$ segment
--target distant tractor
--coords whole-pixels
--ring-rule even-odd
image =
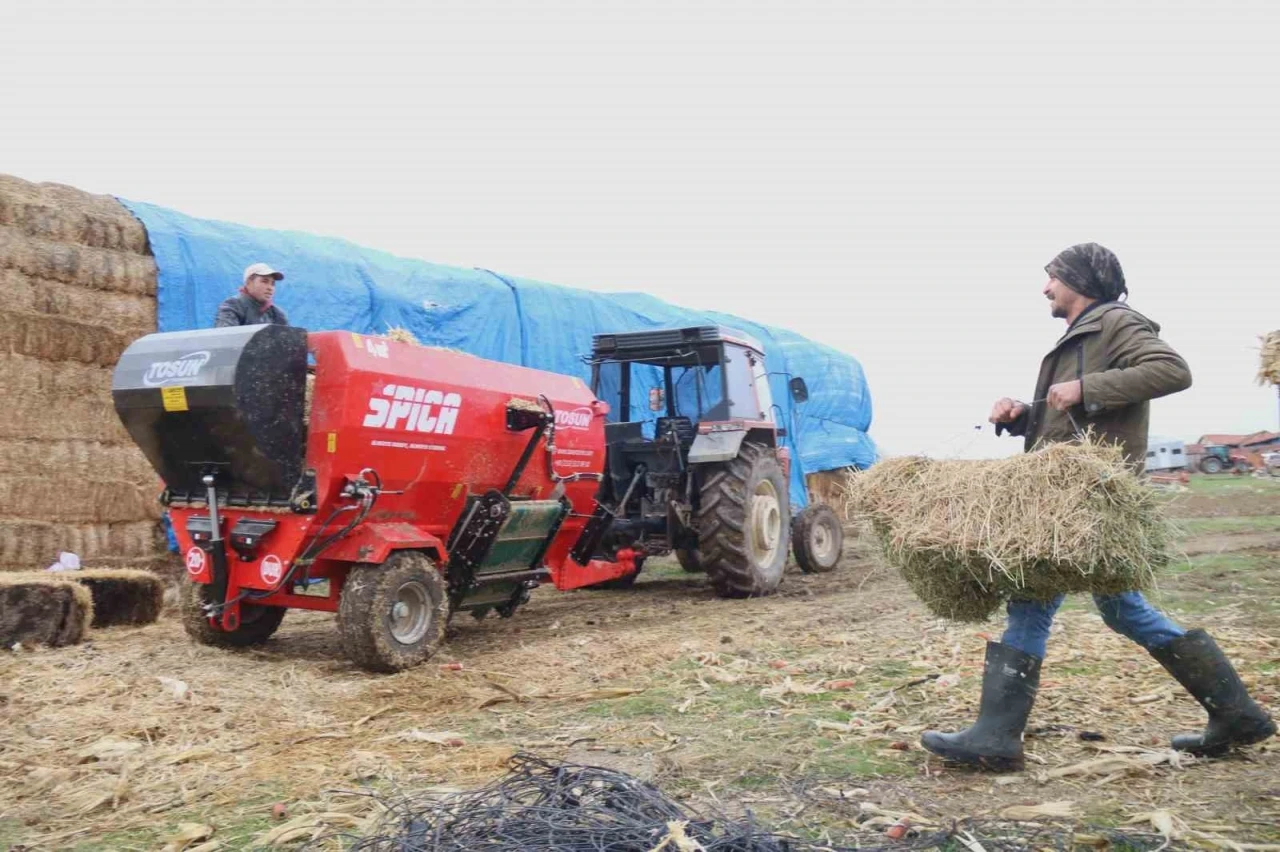
[[[618,548],[651,555],[673,551],[686,572],[704,571],[720,596],[737,597],[769,594],[780,584],[794,532],[796,561],[805,572],[826,572],[838,566],[843,544],[843,528],[831,507],[814,503],[793,518],[789,490],[789,453],[780,440],[787,432],[775,419],[763,348],[742,332],[715,325],[594,336],[592,355],[592,393],[610,407],[605,426],[608,470],[599,495],[600,504],[573,556],[578,559],[608,559]],[[794,403],[805,403],[809,394],[803,378],[793,377],[788,385]],[[633,574],[610,585],[633,583]]]
[[[1241,473],[1248,473],[1252,471],[1253,465],[1242,451],[1235,450],[1225,445],[1205,445],[1204,454],[1199,463],[1201,472],[1208,474],[1216,474],[1233,469]]]

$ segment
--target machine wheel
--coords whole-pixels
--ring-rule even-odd
[[[787,481],[771,447],[748,441],[742,445],[737,459],[709,466],[703,481],[698,521],[699,533],[698,561],[704,568],[717,594],[723,597],[745,597],[766,595],[774,591],[782,580],[790,543],[789,503]]]
[[[259,645],[267,641],[279,627],[287,612],[286,608],[240,603],[240,623],[234,631],[225,631],[211,625],[202,608],[207,603],[209,586],[183,579],[180,601],[181,618],[185,630],[190,637],[200,644],[226,648],[239,648]]]
[[[617,590],[628,589],[633,587],[644,564],[644,558],[635,559],[637,570],[631,574],[585,587],[592,590]]]
[[[1216,474],[1222,472],[1223,468],[1223,464],[1220,459],[1212,456],[1208,456],[1201,460],[1200,465],[1201,471],[1206,474]]]
[[[697,551],[692,549],[684,549],[678,548],[674,551],[677,560],[684,571],[691,573],[701,573],[705,570],[699,561]]]
[[[361,563],[352,569],[343,588],[338,611],[342,643],[347,656],[360,667],[373,672],[395,672],[418,665],[431,656],[443,640],[449,617],[449,602],[445,581],[429,557],[418,551],[396,551],[382,564]]]
[[[810,504],[796,518],[793,533],[793,549],[797,564],[804,573],[826,573],[836,569],[841,557],[843,548],[843,527],[833,509],[825,504]]]
[[[1253,469],[1251,464],[1244,460],[1238,460],[1234,463],[1235,471],[1246,474],[1251,473]]]

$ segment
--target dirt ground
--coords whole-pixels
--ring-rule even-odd
[[[633,590],[604,592],[540,590],[511,620],[458,618],[441,653],[418,669],[390,676],[364,674],[343,659],[330,615],[291,612],[277,636],[259,650],[235,653],[192,645],[172,612],[150,627],[101,630],[81,646],[0,655],[0,849],[159,849],[183,827],[200,827],[201,849],[247,849],[270,839],[278,803],[293,822],[352,826],[369,800],[342,799],[341,790],[407,791],[435,785],[470,785],[495,778],[516,751],[619,768],[653,781],[671,795],[734,812],[747,807],[778,829],[812,837],[883,839],[883,821],[910,811],[918,824],[945,825],[956,818],[1022,819],[1014,807],[1054,803],[1057,823],[1163,831],[1182,842],[1218,848],[1280,842],[1280,739],[1218,761],[1197,761],[1168,751],[1169,735],[1202,726],[1204,713],[1145,652],[1105,628],[1088,598],[1070,599],[1057,620],[1027,738],[1028,770],[1003,777],[948,768],[918,747],[922,729],[966,726],[976,711],[985,638],[999,636],[1000,624],[955,625],[932,618],[862,539],[853,537],[840,571],[818,577],[792,571],[775,597],[742,601],[716,599],[703,578],[666,561],[650,564]],[[1185,559],[1165,575],[1154,599],[1182,625],[1208,628],[1235,661],[1259,701],[1280,712],[1280,487],[1227,477],[1205,484],[1199,476],[1171,505],[1186,530]]]

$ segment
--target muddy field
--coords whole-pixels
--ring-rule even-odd
[[[1087,598],[1070,599],[1057,622],[1028,733],[1028,771],[1002,777],[946,768],[917,746],[923,728],[965,726],[975,714],[985,638],[999,636],[1000,624],[960,627],[932,618],[862,540],[854,539],[841,570],[825,577],[790,573],[780,594],[764,600],[720,601],[700,576],[684,574],[673,562],[652,563],[631,591],[561,593],[542,588],[512,620],[458,618],[442,653],[419,669],[392,676],[363,674],[341,656],[333,616],[291,612],[277,636],[259,651],[234,653],[191,645],[172,611],[151,627],[105,629],[79,647],[6,653],[0,661],[0,845],[45,849],[158,849],[183,826],[199,826],[202,848],[251,848],[287,819],[304,825],[311,814],[331,825],[355,824],[371,802],[340,796],[341,790],[411,790],[434,785],[470,785],[501,775],[506,759],[520,751],[621,768],[693,803],[755,813],[779,829],[811,837],[884,839],[862,802],[890,815],[908,812],[937,826],[962,817],[1006,821],[1031,815],[1007,809],[1055,802],[1057,824],[1172,833],[1179,841],[1212,847],[1280,842],[1280,739],[1218,762],[1178,758],[1166,749],[1170,733],[1201,727],[1204,713],[1148,655],[1106,629]],[[1280,485],[1223,476],[1173,496],[1172,509],[1186,529],[1186,559],[1165,575],[1156,600],[1186,627],[1206,626],[1234,659],[1259,700],[1280,711]]]

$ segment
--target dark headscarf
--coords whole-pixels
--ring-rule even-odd
[[[1128,292],[1121,266],[1115,254],[1097,243],[1084,243],[1072,246],[1059,253],[1045,268],[1046,272],[1082,295],[1103,301],[1113,301]]]

